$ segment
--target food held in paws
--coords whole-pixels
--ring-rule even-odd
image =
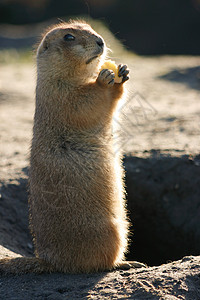
[[[122,77],[119,77],[118,75],[118,71],[119,71],[117,66],[114,61],[110,60],[106,61],[105,61],[103,65],[101,67],[100,71],[104,69],[108,69],[113,71],[115,75],[115,80],[114,78],[115,83],[121,83],[122,81]]]

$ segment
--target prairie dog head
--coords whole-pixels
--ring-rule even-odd
[[[71,23],[63,23],[55,26],[45,34],[37,50],[37,59],[38,75],[46,76],[54,78],[61,78],[73,81],[81,77],[86,79],[85,81],[94,76],[98,69],[101,60],[105,57],[106,47],[103,38],[96,33],[88,24],[80,22],[73,22]]]

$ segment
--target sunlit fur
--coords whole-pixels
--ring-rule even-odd
[[[123,181],[124,174],[119,153],[114,152],[111,130],[112,117],[118,101],[123,96],[123,84],[118,84],[108,87],[97,80],[98,72],[106,54],[106,50],[88,64],[86,62],[98,52],[96,41],[99,36],[88,24],[80,22],[72,22],[70,23],[62,23],[50,29],[43,37],[37,51],[37,73],[36,104],[30,164],[30,178],[29,182],[30,190],[29,204],[30,208],[30,226],[34,241],[36,258],[20,258],[13,260],[4,260],[0,262],[0,271],[4,265],[8,272],[16,273],[31,272],[52,272],[56,271],[77,273],[82,272],[91,272],[111,269],[122,262],[127,248],[128,223],[126,217]],[[72,34],[76,37],[74,41],[64,41],[63,36],[68,33]]]

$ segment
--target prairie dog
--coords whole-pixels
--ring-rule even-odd
[[[0,270],[6,267],[8,272],[14,273],[35,272],[68,272],[73,273],[109,270],[116,267],[131,266],[137,267],[143,265],[139,263],[126,264],[123,257],[127,250],[128,232],[128,223],[126,215],[123,179],[124,175],[119,155],[114,155],[113,143],[111,133],[112,117],[118,101],[123,96],[123,86],[128,77],[127,66],[120,65],[117,72],[122,78],[122,83],[115,83],[113,70],[105,69],[99,71],[105,59],[106,47],[104,40],[87,23],[75,21],[67,23],[62,23],[53,27],[44,34],[37,51],[37,74],[36,103],[30,163],[29,190],[30,226],[35,248],[35,258],[22,258],[0,260]]]

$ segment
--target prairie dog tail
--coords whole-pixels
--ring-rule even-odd
[[[0,259],[0,274],[18,274],[35,273],[39,274],[42,273],[50,273],[54,271],[53,266],[49,264],[43,260],[39,258],[33,257],[18,257],[16,258],[8,258]]]
[[[10,258],[0,259],[0,274],[7,274],[20,275],[30,273],[40,274],[43,273],[48,273],[59,272],[59,270],[54,267],[50,264],[39,258],[33,257],[19,257],[15,258]],[[107,270],[114,270],[116,269],[121,270],[127,270],[131,268],[138,268],[145,267],[146,269],[146,265],[142,263],[135,261],[123,261],[114,267]]]

